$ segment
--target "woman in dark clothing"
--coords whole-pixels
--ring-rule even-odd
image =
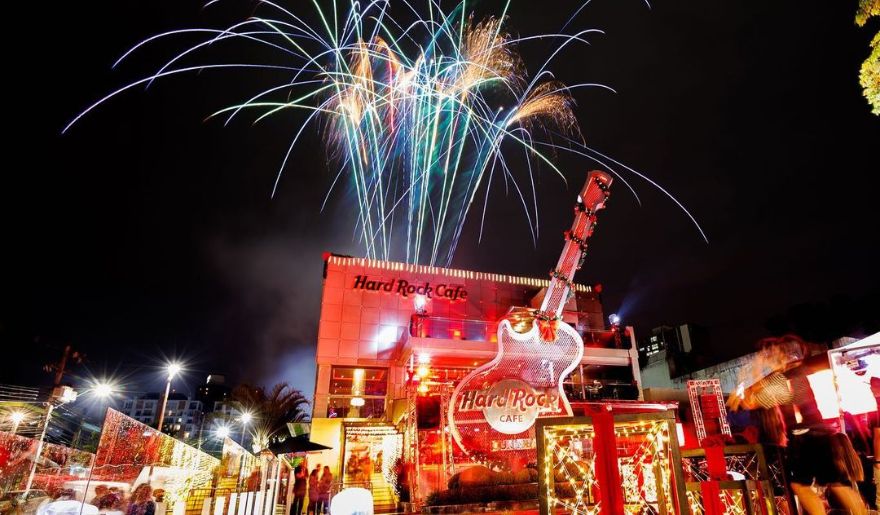
[[[294,475],[293,497],[293,501],[290,515],[301,515],[304,507],[307,485],[306,468],[301,464],[295,468]]]
[[[319,479],[318,468],[314,468],[310,474],[308,480],[308,494],[309,502],[307,510],[307,515],[313,514],[317,514],[320,500],[319,485]]]

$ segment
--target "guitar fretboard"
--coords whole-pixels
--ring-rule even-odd
[[[592,234],[596,224],[596,213],[605,207],[612,178],[603,172],[594,171],[589,173],[587,181],[582,191],[575,209],[575,218],[570,231],[566,233],[566,242],[562,253],[555,269],[551,274],[551,281],[538,315],[550,319],[558,319],[569,297],[575,273],[582,263],[587,247],[586,243]]]

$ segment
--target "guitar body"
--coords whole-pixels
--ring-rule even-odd
[[[475,369],[458,384],[451,397],[447,420],[454,439],[462,449],[478,454],[499,453],[525,454],[533,452],[535,439],[534,422],[536,418],[558,416],[572,416],[572,410],[564,392],[562,382],[581,362],[584,350],[581,336],[566,323],[558,323],[553,341],[544,340],[537,324],[533,321],[529,330],[524,333],[517,332],[506,318],[498,326],[498,354],[493,360]]]

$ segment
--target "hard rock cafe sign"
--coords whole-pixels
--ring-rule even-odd
[[[407,297],[411,295],[421,295],[427,298],[441,298],[453,301],[468,299],[468,291],[461,285],[454,285],[441,283],[433,285],[429,282],[419,283],[413,283],[405,279],[394,279],[388,280],[374,279],[367,275],[357,275],[353,284],[353,289],[390,293]]]
[[[612,177],[600,172],[591,172],[579,198],[573,227],[566,235],[566,244],[546,292],[541,308],[531,312],[526,323],[513,324],[510,317],[503,319],[498,326],[498,350],[496,358],[472,371],[457,385],[451,396],[448,420],[451,433],[460,448],[469,453],[488,454],[497,451],[531,453],[535,447],[534,423],[538,417],[571,416],[572,410],[563,390],[563,381],[581,362],[584,350],[581,335],[559,319],[572,287],[571,279],[583,260],[587,241],[595,226],[597,212],[604,207]]]
[[[509,435],[518,434],[528,430],[542,412],[554,412],[559,405],[560,393],[556,388],[534,388],[520,379],[503,379],[484,390],[470,390],[458,395],[458,402],[455,408],[460,412],[481,411],[488,425],[500,433]]]

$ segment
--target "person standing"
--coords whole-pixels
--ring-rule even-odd
[[[302,513],[305,501],[307,485],[307,469],[302,463],[295,468],[294,474],[293,495],[293,500],[290,515],[301,515]]]
[[[320,510],[318,514],[327,513],[329,510],[330,493],[333,480],[333,476],[329,466],[324,466],[323,475],[322,475],[318,486],[319,498],[319,506]]]
[[[132,495],[130,504],[126,512],[126,515],[154,515],[156,505],[152,498],[152,489],[150,485],[146,484],[140,484],[134,491]]]
[[[314,468],[310,474],[308,480],[308,496],[309,502],[307,510],[307,515],[318,514],[318,507],[320,498],[319,491],[319,482],[318,469]]]
[[[829,503],[844,509],[854,515],[867,515],[867,508],[855,485],[864,478],[861,464],[848,437],[824,421],[820,412],[807,377],[817,371],[808,358],[807,345],[797,337],[789,336],[776,339],[763,339],[761,353],[776,356],[788,354],[791,358],[775,364],[774,371],[742,391],[734,394],[728,400],[728,406],[733,410],[744,408],[758,411],[765,438],[775,444],[786,449],[789,484],[807,515],[824,515],[826,511],[820,498],[811,487],[814,483],[825,488]],[[827,358],[817,360],[827,367]]]

